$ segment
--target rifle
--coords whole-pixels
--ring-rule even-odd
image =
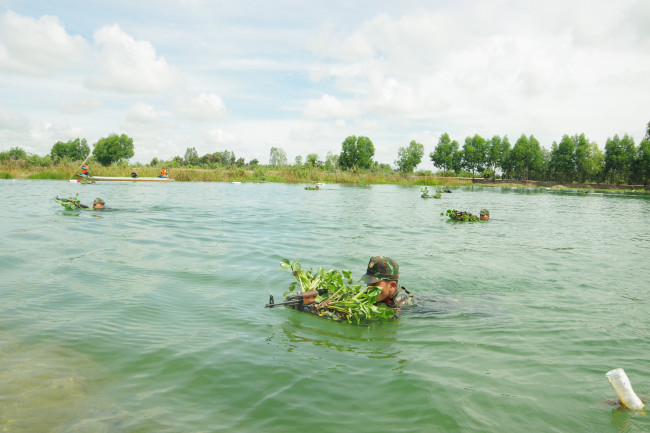
[[[85,208],[90,208],[86,205],[80,203],[78,205],[77,202],[73,200],[64,198],[59,198],[58,196],[54,199],[58,201],[63,201],[71,203],[76,207]]]
[[[265,305],[265,308],[271,308],[284,305],[301,310],[305,304],[305,299],[310,300],[311,301],[306,303],[309,304],[314,303],[314,297],[328,293],[328,289],[318,289],[304,292],[287,296],[284,302],[275,303],[274,300],[273,295],[270,294],[269,303]]]

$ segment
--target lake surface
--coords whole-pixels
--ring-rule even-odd
[[[136,183],[74,184],[61,181],[1,180],[0,185],[0,431],[9,432],[514,432],[650,432],[649,415],[611,407],[606,401],[617,397],[604,374],[614,368],[623,367],[640,398],[650,400],[650,222],[650,196],[538,189],[456,188],[438,200],[420,198],[419,187],[322,185],[319,191],[304,190],[305,185],[205,183],[140,184]],[[299,261],[304,267],[350,269],[358,279],[373,255],[388,255],[400,264],[400,282],[416,296],[417,305],[396,320],[362,325],[333,322],[284,308],[264,309],[270,294],[279,300],[294,278],[279,266],[283,258]],[[100,196],[113,211],[67,211],[53,199],[77,194],[84,204]],[[453,208],[474,213],[489,208],[490,222],[457,223],[439,214]]]

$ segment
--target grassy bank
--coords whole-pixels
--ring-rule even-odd
[[[327,172],[317,168],[299,167],[292,166],[281,168],[258,166],[253,168],[248,167],[225,169],[174,168],[169,170],[169,176],[177,181],[198,182],[266,182],[289,183],[332,183],[362,185],[379,184],[425,185],[434,186],[438,185],[455,186],[472,185],[471,180],[446,177],[438,177],[430,175],[422,176],[411,175],[407,176],[393,173],[352,172],[340,171]],[[77,164],[60,164],[42,168],[9,163],[0,165],[0,179],[44,179],[63,180],[74,179],[79,170]],[[129,177],[134,167],[140,177],[155,177],[160,173],[160,169],[155,167],[141,166],[112,166],[108,167],[92,166],[90,171],[92,176],[104,176]]]
[[[331,183],[357,185],[388,184],[434,186],[469,186],[474,185],[516,188],[565,188],[595,190],[620,190],[640,192],[649,192],[641,185],[617,185],[566,183],[535,181],[522,181],[461,178],[416,174],[406,176],[398,173],[334,171],[325,171],[319,168],[312,168],[301,166],[273,167],[257,166],[255,167],[236,167],[225,169],[181,168],[173,168],[169,170],[169,176],[177,181],[190,182],[264,182],[313,184],[318,183]],[[75,173],[79,173],[79,166],[75,164],[56,164],[44,167],[30,166],[14,161],[0,163],[0,179],[39,179],[62,180],[75,179]],[[156,177],[160,172],[160,168],[147,166],[113,166],[105,167],[92,165],[90,172],[95,176],[128,177],[135,168],[140,177]]]

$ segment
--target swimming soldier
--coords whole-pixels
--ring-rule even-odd
[[[370,286],[380,287],[382,289],[377,299],[376,303],[383,303],[392,308],[412,304],[410,293],[406,288],[398,285],[399,271],[399,266],[395,261],[385,256],[376,256],[370,258],[366,273],[360,280]]]
[[[99,209],[103,209],[105,208],[105,204],[104,200],[98,197],[94,199],[93,204],[93,208],[94,210]]]

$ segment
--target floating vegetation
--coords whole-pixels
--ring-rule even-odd
[[[465,211],[459,211],[455,209],[449,209],[444,213],[439,214],[441,217],[446,215],[452,220],[458,221],[473,222],[479,221],[479,217]]]
[[[338,271],[333,269],[326,271],[320,266],[315,273],[310,269],[304,270],[297,261],[291,262],[284,258],[281,262],[281,267],[291,272],[297,280],[291,284],[289,290],[283,294],[288,299],[296,299],[296,294],[315,291],[320,294],[312,298],[307,299],[300,303],[300,309],[322,317],[337,320],[345,320],[359,324],[363,321],[392,318],[395,314],[395,310],[382,303],[375,305],[377,298],[381,292],[381,288],[373,286],[363,287],[354,283],[351,277],[351,271],[347,270]]]
[[[422,188],[421,189],[422,194],[421,197],[424,198],[437,198],[437,199],[441,198],[441,196],[440,191],[437,191],[435,195],[429,195],[428,192],[429,192],[427,187],[426,186]]]
[[[58,195],[55,199],[56,201],[68,210],[73,210],[81,208],[88,208],[88,206],[81,204],[80,200],[78,198],[78,192],[75,196],[67,198],[59,198]]]

